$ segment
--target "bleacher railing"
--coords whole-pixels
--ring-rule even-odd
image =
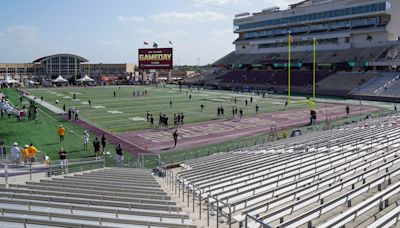
[[[83,161],[76,161],[72,160],[72,162],[68,161],[66,162],[65,166],[62,166],[60,161],[52,161],[52,164],[47,165],[45,164],[30,163],[23,167],[19,166],[14,166],[7,163],[3,164],[0,164],[0,177],[4,176],[4,181],[7,187],[10,183],[10,178],[13,177],[27,176],[24,179],[31,181],[34,179],[33,175],[39,174],[41,178],[45,177],[49,177],[66,174],[98,169],[105,167],[105,159],[99,159],[95,160],[91,160]]]
[[[216,197],[212,195],[208,195],[206,199],[207,205],[207,225],[210,226],[210,208],[214,209],[216,212],[216,227],[218,228],[219,226],[219,217],[220,215],[226,218],[227,218],[227,223],[229,228],[231,228],[232,218],[231,220],[232,211],[230,205],[223,202]],[[229,212],[227,214],[223,212],[219,206],[221,204],[228,208]],[[210,199],[211,198],[216,201],[213,202],[213,203],[210,203]],[[216,207],[213,206],[213,204],[214,203],[216,203]]]
[[[248,227],[248,221],[249,219],[255,222],[258,226],[258,227],[267,228],[271,228],[271,226],[270,226],[262,221],[262,220],[259,219],[246,213],[246,216],[244,222],[245,223],[244,226],[246,228]],[[242,227],[242,225],[238,226],[241,227]]]

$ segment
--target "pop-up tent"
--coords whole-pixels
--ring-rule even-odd
[[[19,81],[13,79],[8,76],[7,75],[5,79],[0,81],[1,84],[8,84],[19,83]]]
[[[55,79],[51,81],[53,82],[56,83],[68,82],[68,80],[67,80],[60,75]]]
[[[86,74],[83,78],[76,80],[79,82],[92,82],[95,80],[91,78],[87,75]]]

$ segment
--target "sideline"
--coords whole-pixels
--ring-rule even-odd
[[[144,151],[146,151],[144,147],[143,149],[142,147],[124,139],[113,133],[104,130],[100,128],[89,123],[82,119],[80,119],[81,122],[86,125],[91,127],[92,128],[97,128],[98,130],[93,129],[91,130],[92,132],[101,131],[102,133],[106,133],[130,145],[138,148]],[[65,112],[59,108],[47,102],[43,101],[39,99],[35,99],[35,102],[43,107],[48,109],[56,114],[65,114]],[[59,121],[40,109],[39,109],[41,112],[51,119],[58,123],[60,123],[60,121]],[[79,134],[67,127],[63,125],[69,132],[75,134],[77,137],[82,138]],[[84,129],[86,129],[82,124],[71,122],[79,126]],[[30,95],[26,97],[30,98],[28,99],[32,99],[35,97]]]
[[[65,112],[61,109],[45,101],[43,101],[37,98],[37,97],[30,95],[25,96],[32,100],[35,98],[35,102],[48,109],[56,114],[64,114],[67,112]],[[24,91],[22,92],[26,93],[28,92]]]

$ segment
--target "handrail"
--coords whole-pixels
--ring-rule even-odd
[[[60,163],[56,163],[60,161],[53,161],[54,164],[45,165],[37,167],[32,167],[32,163],[29,163],[29,167],[17,168],[16,169],[20,170],[24,170],[26,171],[15,175],[28,175],[29,173],[29,180],[32,181],[32,174],[37,172],[40,173],[40,172],[45,173],[50,176],[55,175],[55,169],[62,167]],[[76,172],[80,172],[88,170],[93,170],[99,167],[95,167],[95,164],[101,164],[101,168],[105,168],[105,159],[98,159],[100,160],[81,161],[79,162],[67,163],[65,169],[68,173],[68,167],[78,166],[80,167]],[[7,163],[4,164],[5,170],[4,169],[5,182],[7,188],[9,185],[9,167]],[[83,169],[84,165],[92,165],[92,167],[88,169]]]
[[[230,205],[221,201],[217,198],[210,194],[206,197],[207,207],[207,224],[209,227],[209,211],[210,205],[209,198],[213,198],[216,201],[217,205],[216,209],[217,215],[216,222],[217,220],[217,228],[219,227],[219,212],[224,217],[228,219],[227,224],[228,222],[228,227],[231,228],[231,217],[232,211]],[[228,215],[224,215],[224,214],[222,211],[220,212],[219,207],[219,203],[223,204],[223,205],[229,209],[229,211]]]
[[[319,217],[322,214],[320,213],[324,208],[328,208],[340,200],[342,200],[346,202],[351,202],[352,199],[357,196],[356,193],[360,191],[362,195],[363,190],[368,191],[377,186],[380,184],[383,184],[387,180],[390,184],[392,177],[400,175],[400,168],[397,169],[382,176],[376,178],[368,182],[364,183],[365,178],[361,180],[363,180],[362,185],[356,188],[355,188],[343,195],[341,195],[323,204],[304,213],[288,221],[283,224],[282,223],[277,227],[285,227],[294,223],[300,220],[300,218],[308,217],[310,219],[314,219],[307,216],[313,216],[313,213],[318,212]],[[394,183],[391,188],[394,186],[400,187],[400,183]],[[321,226],[322,224],[318,225]],[[373,198],[368,198],[371,199]]]
[[[193,190],[193,212],[195,212],[195,192],[196,194],[195,190],[196,188],[199,192],[199,196],[198,194],[199,198],[199,219],[201,219],[201,202],[202,198],[201,196],[202,192],[200,188],[196,185],[192,183],[193,184],[191,184],[193,188],[192,192]]]
[[[255,222],[260,224],[261,226],[262,224],[262,228],[271,228],[271,226],[270,226],[262,221],[262,220],[259,219],[246,213],[245,222],[245,228],[247,228],[248,220],[249,217],[250,219],[255,221]]]

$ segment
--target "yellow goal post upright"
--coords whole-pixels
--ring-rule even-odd
[[[305,102],[311,105],[311,111],[315,111],[315,106],[316,86],[316,46],[317,44],[315,36],[313,39],[313,64],[312,83],[312,98],[310,101],[309,99],[300,101],[298,102]],[[287,102],[289,105],[291,98],[291,87],[290,89],[291,81],[291,45],[293,42],[293,38],[290,32],[289,31],[288,42],[288,89]]]
[[[288,70],[287,76],[288,74],[288,95],[287,102],[289,105],[290,101],[290,97],[291,93],[290,92],[291,76],[291,44],[293,40],[292,36],[290,31],[289,30],[288,43],[288,62],[287,66]]]

